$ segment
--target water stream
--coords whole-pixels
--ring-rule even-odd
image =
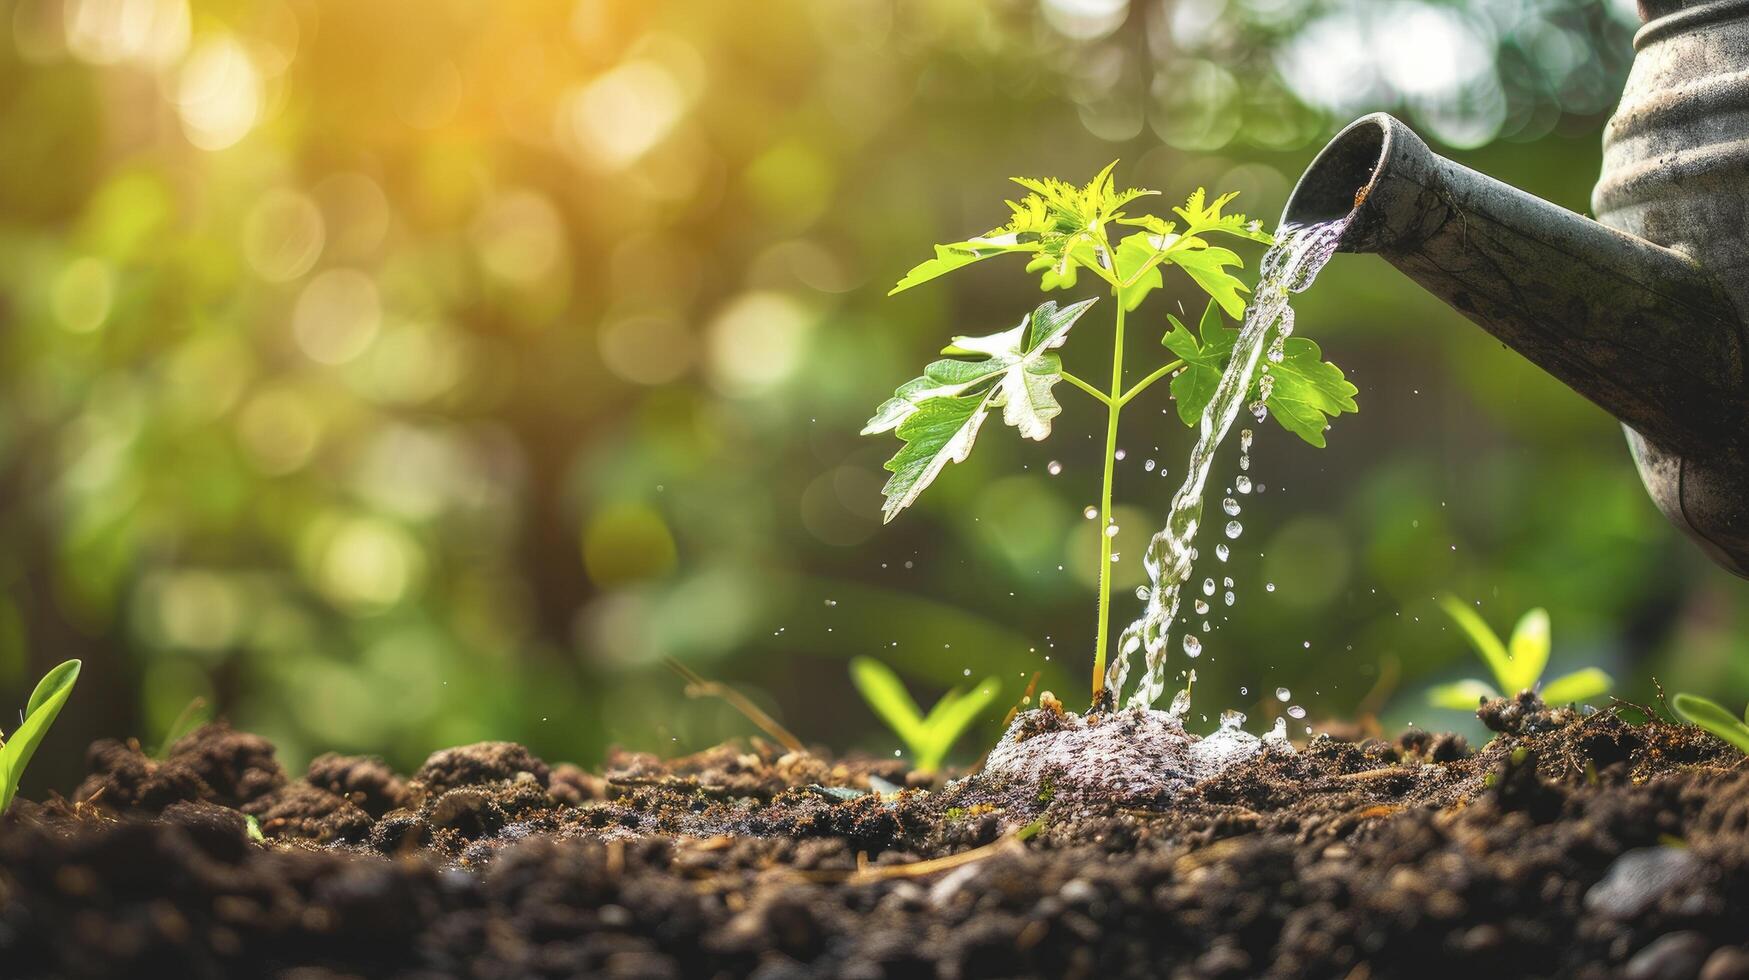
[[[1143,558],[1150,584],[1144,588],[1147,604],[1144,613],[1120,634],[1116,651],[1107,670],[1105,685],[1112,704],[1118,704],[1134,652],[1145,650],[1145,672],[1129,702],[1131,707],[1149,708],[1166,689],[1167,648],[1172,621],[1178,612],[1182,587],[1189,581],[1197,554],[1194,544],[1201,518],[1205,484],[1216,453],[1251,390],[1271,327],[1280,325],[1271,354],[1294,327],[1289,295],[1306,290],[1334,253],[1347,219],[1308,225],[1282,227],[1260,263],[1260,280],[1244,318],[1229,362],[1202,417],[1181,486],[1173,497],[1165,527],[1153,536]],[[1268,402],[1268,375],[1260,384],[1261,398],[1250,407],[1261,418]]]

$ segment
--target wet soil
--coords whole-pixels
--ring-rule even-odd
[[[516,744],[488,743],[440,751],[407,777],[370,758],[321,756],[297,779],[281,770],[268,741],[215,724],[191,733],[159,761],[120,741],[92,745],[89,776],[68,799],[19,803],[0,822],[0,974],[13,977],[213,976],[1040,977],[1749,977],[1749,764],[1710,735],[1623,712],[1551,710],[1527,696],[1482,708],[1497,737],[1475,751],[1458,738],[1413,731],[1391,742],[1318,737],[1290,752],[1266,752],[1185,790],[1141,800],[977,777],[950,783],[907,772],[900,763],[787,752],[756,740],[673,760],[618,752],[598,774],[544,762]]]

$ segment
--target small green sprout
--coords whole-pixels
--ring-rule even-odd
[[[259,843],[264,843],[266,839],[262,831],[259,819],[253,815],[245,815],[246,826],[246,830],[249,840]]]
[[[936,771],[960,737],[997,695],[1000,683],[994,678],[987,679],[968,693],[956,688],[943,695],[926,715],[922,714],[896,674],[883,663],[868,657],[855,657],[850,665],[852,679],[862,696],[905,745],[917,770],[926,773]]]
[[[1432,706],[1461,710],[1473,710],[1481,699],[1509,696],[1523,690],[1536,688],[1550,657],[1551,625],[1547,611],[1539,607],[1526,612],[1516,623],[1509,642],[1505,644],[1477,613],[1460,599],[1448,593],[1439,599],[1443,611],[1464,631],[1472,646],[1490,668],[1498,687],[1479,679],[1467,679],[1435,687],[1427,695]],[[1548,682],[1539,692],[1544,701],[1551,704],[1576,702],[1605,693],[1613,682],[1606,672],[1592,666],[1567,674]]]
[[[68,698],[80,671],[81,661],[76,659],[63,662],[50,671],[41,679],[28,700],[21,724],[0,747],[0,814],[8,809],[16,793],[19,780],[36,749]]]
[[[1707,731],[1745,753],[1749,753],[1749,708],[1745,712],[1744,719],[1740,721],[1726,709],[1707,698],[1679,692],[1673,697],[1671,705],[1677,714],[1690,723]]]
[[[205,698],[196,696],[186,705],[166,729],[163,739],[152,754],[153,758],[160,760],[167,759],[171,746],[212,719],[212,712]]]

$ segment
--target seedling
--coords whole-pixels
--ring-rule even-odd
[[[1536,689],[1549,658],[1551,645],[1551,621],[1546,609],[1534,608],[1522,615],[1514,627],[1509,643],[1504,643],[1474,609],[1455,596],[1448,593],[1439,599],[1442,609],[1463,630],[1472,647],[1491,670],[1498,688],[1480,679],[1466,679],[1433,688],[1427,693],[1430,705],[1459,710],[1474,710],[1482,699],[1509,696],[1523,690]],[[1548,704],[1566,704],[1605,694],[1613,682],[1607,673],[1592,666],[1558,677],[1540,688],[1540,695]]]
[[[16,793],[19,780],[36,749],[68,698],[80,671],[81,661],[75,659],[63,662],[51,670],[41,679],[28,700],[21,724],[0,747],[0,814],[8,809]]]
[[[183,708],[167,728],[161,742],[152,754],[153,758],[160,760],[166,759],[172,746],[181,739],[212,719],[212,711],[204,697],[196,696]]]
[[[1677,714],[1690,723],[1703,729],[1732,745],[1744,753],[1749,754],[1749,709],[1745,710],[1744,720],[1740,721],[1726,709],[1707,698],[1679,692],[1673,697],[1671,705]]]
[[[960,737],[997,695],[1000,684],[993,678],[987,679],[967,693],[956,688],[943,695],[926,715],[922,714],[896,674],[881,662],[867,657],[855,657],[849,665],[852,679],[862,696],[905,745],[915,768],[924,773],[936,771]]]
[[[1187,426],[1198,426],[1238,335],[1222,319],[1243,317],[1246,288],[1228,268],[1243,266],[1239,255],[1210,241],[1220,234],[1269,245],[1273,240],[1257,222],[1223,211],[1236,195],[1229,192],[1210,201],[1200,187],[1175,213],[1179,222],[1148,214],[1130,216],[1124,209],[1157,191],[1140,189],[1116,190],[1111,164],[1082,188],[1056,179],[1012,178],[1029,192],[1010,206],[1010,221],[975,239],[935,246],[935,257],[912,268],[890,292],[894,294],[995,255],[1024,254],[1043,291],[1075,289],[1083,269],[1101,282],[1113,300],[1113,349],[1108,386],[1101,388],[1065,370],[1058,352],[1095,298],[1060,306],[1053,300],[1040,305],[1010,329],[987,336],[957,336],[938,359],[876,409],[862,434],[894,432],[905,444],[885,466],[893,474],[885,486],[884,516],[888,522],[913,503],[950,462],[965,461],[985,420],[994,410],[1025,439],[1044,440],[1061,408],[1052,390],[1064,380],[1106,408],[1107,418],[1099,508],[1098,606],[1092,684],[1095,699],[1102,689],[1108,648],[1112,570],[1112,495],[1121,410],[1166,376],[1180,417]],[[1286,338],[1279,361],[1272,355],[1267,403],[1279,425],[1321,448],[1328,417],[1356,410],[1355,389],[1310,339]],[[1162,342],[1172,356],[1133,384],[1125,384],[1125,319],[1164,283],[1163,266],[1179,267],[1211,298],[1194,333],[1172,315]]]

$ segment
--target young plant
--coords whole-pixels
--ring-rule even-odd
[[[171,748],[178,741],[211,720],[213,713],[204,697],[196,696],[190,700],[166,729],[163,739],[151,754],[152,758],[162,761],[168,757]]]
[[[1178,221],[1125,211],[1135,202],[1159,192],[1140,189],[1116,190],[1111,164],[1081,188],[1056,179],[1012,178],[1029,192],[1019,202],[1009,201],[1010,221],[982,236],[935,247],[935,257],[912,268],[890,292],[894,294],[996,255],[1023,254],[1043,291],[1074,289],[1088,272],[1111,298],[1113,343],[1108,383],[1102,388],[1065,370],[1058,350],[1096,299],[1086,299],[1063,306],[1047,300],[1007,330],[987,336],[956,336],[944,354],[877,408],[862,434],[895,432],[904,445],[885,467],[893,474],[884,487],[886,521],[913,503],[950,462],[965,461],[985,420],[994,410],[1025,439],[1044,440],[1061,408],[1052,389],[1064,380],[1107,409],[1099,510],[1098,608],[1091,690],[1096,700],[1103,687],[1108,646],[1112,571],[1112,495],[1121,411],[1159,380],[1169,376],[1179,418],[1195,428],[1231,355],[1236,335],[1221,317],[1243,318],[1246,286],[1229,270],[1244,265],[1236,253],[1212,243],[1220,235],[1266,244],[1273,241],[1257,222],[1223,211],[1236,194],[1224,194],[1210,201],[1200,187],[1175,213]],[[1279,424],[1315,446],[1323,446],[1327,417],[1356,410],[1354,386],[1304,337],[1286,339],[1281,360],[1268,368],[1273,380],[1267,404]],[[1173,358],[1162,357],[1135,383],[1126,383],[1126,320],[1154,290],[1164,287],[1163,267],[1178,267],[1211,299],[1194,334],[1172,315],[1163,343]]]
[[[1528,610],[1518,621],[1507,644],[1502,641],[1473,608],[1449,593],[1439,599],[1443,611],[1463,630],[1473,648],[1491,670],[1498,688],[1480,679],[1466,679],[1432,688],[1427,695],[1432,706],[1461,710],[1474,710],[1481,699],[1511,696],[1525,689],[1536,689],[1550,656],[1551,626],[1549,614],[1541,607]],[[1614,682],[1607,673],[1593,666],[1569,673],[1546,683],[1539,692],[1545,703],[1560,704],[1582,701],[1605,693]]]
[[[867,657],[855,657],[850,664],[852,680],[866,701],[905,745],[917,770],[926,773],[936,771],[960,737],[997,695],[1000,684],[993,678],[987,679],[968,693],[956,688],[943,695],[926,715],[922,714],[896,674],[881,662]]]
[[[1671,705],[1677,714],[1690,723],[1703,729],[1732,745],[1744,753],[1749,754],[1749,708],[1745,712],[1744,718],[1741,722],[1725,708],[1706,698],[1680,692],[1673,697]]]
[[[21,724],[0,747],[0,813],[6,812],[15,795],[20,778],[39,744],[70,695],[81,666],[81,661],[75,659],[64,662],[52,669],[41,679],[28,700]]]

